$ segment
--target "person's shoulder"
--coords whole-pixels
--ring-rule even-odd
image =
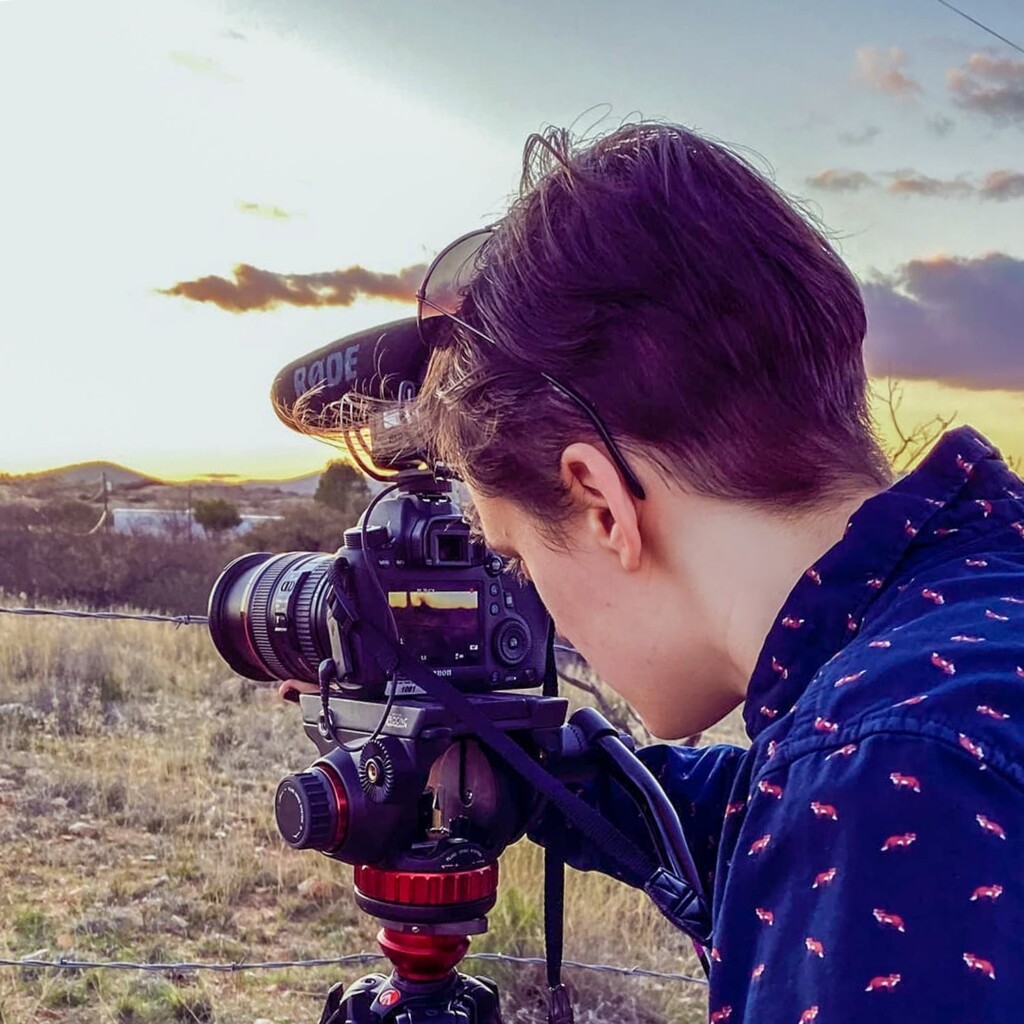
[[[1006,766],[1012,775],[1024,784],[1024,570],[1005,579],[989,577],[987,585],[964,590],[938,585],[936,580],[916,578],[903,589],[900,605],[894,602],[887,613],[866,621],[861,635],[821,668],[799,701],[787,739],[787,747],[840,747],[877,731],[926,736],[953,744],[969,756]]]

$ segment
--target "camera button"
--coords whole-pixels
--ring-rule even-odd
[[[489,609],[491,616],[497,616],[500,611],[500,606],[496,603],[492,603]]]
[[[492,582],[489,586],[489,592],[491,596],[498,596],[500,589],[499,585],[495,582]]]

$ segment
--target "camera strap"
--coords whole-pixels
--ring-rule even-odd
[[[561,968],[563,956],[564,914],[564,861],[557,851],[549,847],[544,850],[544,921],[546,966],[549,995],[548,1024],[572,1024],[574,1017],[571,1000],[561,978]]]
[[[418,665],[403,666],[403,673],[428,694],[445,705],[473,730],[474,734],[562,813],[566,820],[574,826],[614,864],[621,880],[646,892],[658,908],[676,927],[701,943],[708,942],[708,923],[703,901],[690,885],[661,866],[626,835],[532,758],[451,683]]]

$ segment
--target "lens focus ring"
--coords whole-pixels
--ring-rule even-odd
[[[290,678],[292,674],[282,663],[275,652],[270,633],[270,625],[268,620],[271,596],[275,587],[280,579],[287,562],[279,558],[265,566],[254,586],[250,606],[255,613],[250,620],[251,635],[254,646],[266,665],[277,678],[282,679]]]
[[[334,556],[317,556],[295,599],[295,613],[294,617],[295,635],[303,658],[307,663],[314,678],[320,661],[330,653],[320,651],[317,642],[318,624],[316,620],[317,610],[324,605],[320,592],[327,574],[329,560]]]

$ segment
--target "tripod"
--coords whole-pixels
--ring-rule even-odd
[[[355,901],[365,911],[383,921],[377,937],[382,950],[394,966],[389,975],[372,973],[345,987],[340,981],[330,988],[319,1024],[486,1024],[501,1024],[498,988],[493,981],[464,974],[455,969],[469,948],[469,935],[486,931],[486,913],[495,903],[497,884],[497,863],[479,868],[452,872],[403,872],[362,866],[355,868]]]

